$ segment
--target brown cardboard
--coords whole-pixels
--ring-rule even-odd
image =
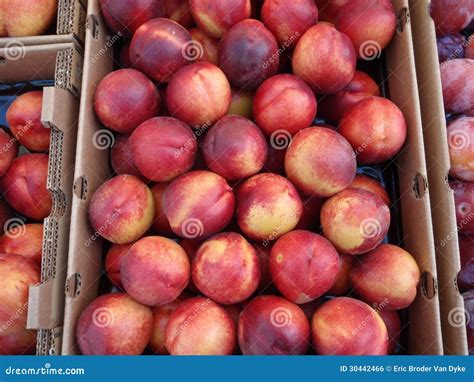
[[[53,204],[51,213],[44,221],[44,232],[41,274],[41,283],[30,288],[27,327],[38,330],[37,354],[52,354],[59,353],[59,344],[53,344],[56,333],[61,330],[64,313],[64,286],[66,271],[73,175],[76,143],[77,121],[79,109],[80,75],[78,68],[82,67],[82,58],[74,43],[60,44],[25,47],[21,56],[13,58],[4,53],[7,48],[0,48],[0,57],[7,57],[0,65],[0,82],[11,84],[36,80],[54,80],[54,86],[43,87],[42,123],[51,129],[47,187],[52,194]],[[78,77],[73,79],[72,75]]]
[[[409,129],[407,145],[398,159],[404,237],[405,248],[413,254],[417,261],[423,274],[423,281],[419,287],[418,296],[409,310],[410,330],[409,352],[417,354],[442,354],[441,331],[439,317],[439,305],[437,292],[436,269],[429,196],[427,189],[427,180],[417,85],[415,74],[413,50],[407,0],[395,0],[394,4],[400,21],[400,28],[386,53],[388,73],[388,85],[391,98],[403,111],[407,119]],[[113,67],[112,51],[108,50],[97,58],[99,52],[106,44],[107,31],[101,18],[97,0],[90,0],[88,7],[88,20],[96,20],[95,35],[90,22],[86,31],[85,62],[77,147],[75,177],[75,190],[73,198],[70,245],[69,252],[62,354],[77,354],[78,350],[75,338],[76,323],[82,311],[97,295],[99,278],[102,271],[102,243],[98,240],[89,240],[95,235],[87,220],[87,207],[93,193],[109,176],[109,167],[108,150],[102,150],[92,144],[94,133],[100,134],[103,128],[95,117],[93,107],[93,95],[98,83]],[[95,57],[96,62],[91,66],[90,60]],[[87,246],[88,239],[91,244]]]
[[[54,35],[31,36],[25,37],[16,37],[0,38],[0,48],[3,48],[11,46],[32,46],[36,45],[75,42],[79,45],[83,45],[85,34],[85,19],[87,3],[87,0],[59,0],[58,5],[56,27],[56,34]]]
[[[73,354],[77,353],[75,338],[75,325],[82,311],[87,305],[98,293],[99,280],[102,270],[102,243],[100,239],[90,240],[94,236],[94,232],[88,223],[87,207],[94,191],[110,176],[109,161],[109,150],[97,148],[93,143],[95,133],[104,129],[96,118],[93,108],[93,100],[96,87],[102,78],[113,70],[113,49],[105,50],[104,54],[99,54],[107,45],[106,37],[110,34],[101,19],[98,1],[89,1],[86,34],[86,42],[84,56],[83,87],[81,96],[75,171],[74,178],[74,189],[72,207],[71,232],[69,246],[69,253],[67,277],[65,291],[66,297],[64,324],[64,334],[62,346],[62,354]],[[90,241],[90,246],[85,244]]]
[[[448,176],[450,165],[446,128],[446,124],[442,92],[434,23],[429,14],[429,8],[430,2],[426,0],[411,0],[410,5],[413,21],[414,29],[413,33],[423,125],[423,129],[433,218],[433,226],[436,248],[442,329],[445,354],[467,354],[467,344],[465,327],[453,321],[453,315],[457,312],[464,312],[464,304],[456,283],[456,278],[460,268],[460,262],[457,233],[457,227],[453,192],[448,185]]]

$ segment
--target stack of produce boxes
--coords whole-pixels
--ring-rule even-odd
[[[47,0],[34,2],[15,1],[1,2],[0,33],[0,153],[1,223],[0,250],[0,354],[51,354],[57,347],[57,333],[61,331],[64,308],[64,285],[66,269],[72,189],[82,65],[82,56],[79,44],[85,13],[82,3],[78,1],[58,1]]]
[[[90,0],[89,5],[72,211],[62,354],[388,354],[392,353],[441,354],[442,349],[433,234],[408,1],[378,2],[367,0],[352,1],[334,11],[328,1],[307,1],[289,2],[236,0],[226,1],[121,2]],[[377,26],[377,33],[367,33],[366,23]]]
[[[413,1],[411,5],[415,23],[414,40],[426,145],[427,161],[430,181],[440,287],[441,313],[445,351],[449,354],[474,354],[474,167],[474,37],[473,33],[474,1],[448,1],[438,0],[430,3],[426,1]]]

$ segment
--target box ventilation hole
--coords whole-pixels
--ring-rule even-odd
[[[454,278],[453,283],[455,290],[459,293],[460,293],[458,284],[457,280],[457,276],[458,276],[457,274]]]
[[[5,58],[0,56],[0,66],[2,64],[6,64],[6,59]]]
[[[414,177],[413,182],[413,188],[414,194],[417,199],[420,199],[424,197],[427,191],[428,187],[428,183],[426,178],[422,175],[418,174]]]
[[[398,14],[397,19],[397,33],[401,34],[405,30],[406,24],[410,22],[410,15],[409,11],[407,7],[403,7]]]
[[[449,175],[446,175],[444,178],[444,180],[446,184],[449,188],[451,188],[450,185],[449,179]]]
[[[75,182],[73,188],[74,194],[82,200],[86,200],[87,195],[88,191],[88,184],[87,180],[84,176],[80,176]]]
[[[86,25],[89,30],[90,30],[91,34],[96,41],[99,37],[99,24],[97,18],[93,15],[89,15],[87,18]]]
[[[79,273],[75,273],[66,280],[65,291],[66,295],[70,297],[71,298],[75,298],[79,296],[81,291],[81,284],[82,286],[81,276]]]
[[[424,272],[421,277],[420,286],[421,290],[423,294],[426,299],[430,300],[434,298],[437,292],[437,283],[434,277],[428,272]]]

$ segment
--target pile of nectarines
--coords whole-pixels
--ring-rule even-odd
[[[459,237],[459,246],[461,257],[461,269],[458,276],[458,282],[459,290],[465,294],[469,352],[474,355],[474,327],[470,321],[474,321],[474,308],[472,292],[474,288],[474,137],[474,36],[471,23],[474,19],[474,2],[458,0],[433,0],[431,4],[431,15],[435,23],[438,40],[438,51],[441,68],[441,78],[444,102],[447,119],[447,134],[450,159],[450,184],[454,194]]]
[[[42,258],[43,230],[43,219],[49,215],[52,207],[52,198],[46,186],[48,173],[48,154],[50,142],[50,129],[41,124],[41,115],[43,99],[43,91],[29,91],[21,94],[15,98],[6,111],[5,119],[9,129],[0,129],[0,191],[2,195],[0,202],[0,281],[0,354],[29,354],[35,351],[36,339],[36,331],[26,329],[26,321],[28,309],[28,294],[30,286],[39,283]]]
[[[94,105],[98,119],[117,136],[110,156],[115,175],[96,190],[89,204],[89,220],[93,230],[112,244],[105,257],[105,271],[113,284],[112,293],[96,298],[81,315],[76,332],[80,350],[85,354],[238,354],[304,354],[310,349],[319,354],[389,354],[398,349],[401,324],[398,310],[407,308],[415,299],[420,273],[415,258],[398,246],[383,243],[389,230],[391,201],[383,185],[377,179],[357,173],[357,164],[387,166],[402,148],[408,131],[401,109],[381,95],[377,82],[368,74],[356,70],[357,60],[374,60],[389,43],[395,31],[396,16],[390,1],[362,0],[343,2],[305,0],[287,1],[214,0],[164,1],[164,17],[151,15],[145,2],[122,8],[122,1],[102,0],[102,13],[111,30],[126,35],[120,55],[121,68],[105,77],[97,87]],[[315,124],[316,116],[326,118],[325,124]]]

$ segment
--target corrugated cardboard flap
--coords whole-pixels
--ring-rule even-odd
[[[64,337],[62,343],[62,354],[77,354],[77,348],[75,333],[75,326],[80,315],[89,302],[97,295],[102,267],[102,240],[96,237],[88,221],[87,207],[94,191],[110,176],[109,161],[109,150],[101,148],[94,144],[94,134],[103,128],[94,113],[93,104],[95,90],[98,84],[113,68],[113,49],[103,50],[107,43],[108,31],[100,16],[100,12],[98,2],[89,1],[84,62],[83,88],[82,88],[74,181],[74,189],[72,205],[71,230],[66,288],[66,296],[64,326]]]
[[[80,90],[82,74],[82,64],[83,60],[81,52],[74,43],[62,43],[60,44],[48,45],[26,46],[11,45],[7,47],[0,48],[0,82],[12,84],[10,83],[44,80],[56,79],[56,86],[70,91],[77,96],[80,94]]]
[[[442,331],[444,350],[445,354],[467,354],[466,332],[464,325],[452,325],[450,318],[453,312],[465,309],[462,297],[457,289],[456,278],[460,268],[460,260],[457,235],[457,227],[453,192],[449,187],[447,182],[450,166],[443,99],[434,22],[429,15],[430,2],[426,0],[411,0],[410,7],[413,18],[413,36],[422,116],[428,175],[433,218],[433,226],[436,248],[436,255],[438,274]]]
[[[80,42],[84,42],[85,36],[85,31],[86,9],[85,4],[88,3],[84,0],[84,4],[79,0],[60,0],[58,6],[58,14],[57,33],[61,35],[67,34],[71,34]]]
[[[55,295],[54,291],[55,287],[54,279],[52,279],[40,284],[30,287],[29,294],[28,317],[27,327],[31,329],[45,328],[54,329],[62,321],[62,317],[60,315],[51,313],[51,306],[46,302],[52,301]]]
[[[439,303],[437,290],[435,250],[431,216],[426,167],[418,91],[415,70],[415,63],[411,31],[410,14],[407,0],[397,0],[393,1],[398,17],[398,24],[397,31],[393,40],[386,51],[390,99],[402,110],[408,127],[406,144],[398,156],[400,189],[402,190],[401,201],[404,241],[404,246],[415,258],[422,274],[422,281],[419,286],[416,300],[409,308],[409,349],[412,354],[442,354],[441,327],[439,317]]]

